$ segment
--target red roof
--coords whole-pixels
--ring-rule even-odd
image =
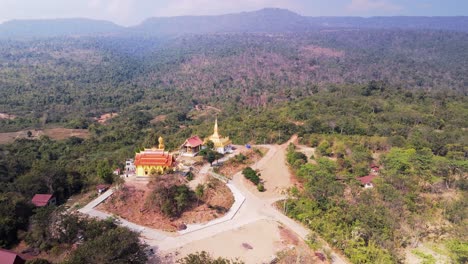
[[[170,154],[163,151],[143,151],[145,152],[138,153],[136,154],[134,163],[137,167],[139,165],[148,166],[158,166],[169,167],[173,166],[174,160],[173,156]]]
[[[372,180],[377,176],[375,175],[367,175],[369,176],[360,177],[356,179],[358,180],[364,185],[372,182]]]
[[[183,146],[193,147],[197,147],[203,144],[203,141],[197,136],[192,136],[192,137],[187,139],[184,143]]]
[[[53,195],[51,194],[36,194],[32,199],[32,203],[37,206],[46,206],[51,199],[52,199]]]
[[[0,263],[3,264],[21,264],[25,263],[25,260],[20,257],[19,255],[12,251],[1,249],[0,250]]]

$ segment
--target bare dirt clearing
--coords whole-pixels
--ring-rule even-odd
[[[220,217],[224,215],[234,202],[234,198],[231,192],[227,186],[217,180],[212,179],[206,184],[203,196],[199,202],[193,202],[192,207],[177,218],[173,219],[163,215],[155,208],[147,208],[146,202],[151,193],[151,187],[142,182],[127,182],[125,186],[114,193],[114,195],[98,206],[98,209],[113,214],[117,215],[129,221],[145,226],[166,231],[177,231],[179,226],[183,224],[204,223]]]
[[[254,169],[258,169],[261,175],[260,177],[264,184],[266,191],[264,192],[258,192],[255,186],[249,182],[244,178],[244,183],[252,193],[261,198],[278,198],[285,194],[288,188],[294,185],[294,184],[291,178],[291,174],[285,162],[286,149],[290,141],[282,145],[275,145],[271,146],[270,151],[266,154],[272,156],[266,160],[268,162],[260,162],[256,163]]]
[[[178,259],[188,254],[204,250],[208,252],[213,256],[218,257],[226,257],[232,259],[238,258],[246,263],[267,263],[275,258],[276,252],[284,250],[291,244],[289,240],[280,235],[280,228],[285,229],[276,222],[269,220],[260,220],[253,223],[201,240],[192,242],[177,250]]]
[[[343,57],[346,53],[343,51],[327,48],[318,46],[310,45],[302,48],[303,54],[307,56],[308,57],[315,57],[319,56],[330,57]]]
[[[16,118],[17,116],[10,114],[4,113],[0,113],[0,120],[3,119],[8,120],[12,120]]]
[[[155,124],[159,122],[162,122],[166,120],[167,115],[159,115],[155,117],[150,121],[151,124]]]
[[[39,138],[41,135],[45,135],[55,140],[61,140],[72,137],[72,136],[82,138],[87,138],[89,135],[89,131],[86,129],[79,129],[57,128],[49,128],[51,129],[37,130],[24,130],[16,132],[12,132],[0,133],[0,144],[7,144],[12,143],[16,139],[26,138],[35,139]],[[28,131],[31,131],[31,137],[28,137]]]
[[[118,113],[107,113],[102,115],[98,118],[95,118],[96,121],[101,124],[104,124],[111,119],[117,117],[118,115]]]
[[[259,161],[262,157],[268,150],[267,148],[263,148],[247,149],[244,147],[238,147],[240,153],[229,160],[223,163],[221,167],[214,171],[231,179],[232,179],[233,175],[247,167]]]

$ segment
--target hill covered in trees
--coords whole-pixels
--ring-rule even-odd
[[[423,31],[385,30],[322,31],[300,34],[289,33],[269,35],[265,34],[236,34],[190,35],[172,38],[104,37],[58,38],[23,41],[4,40],[0,42],[0,58],[2,62],[0,84],[0,112],[19,116],[14,120],[1,119],[1,130],[10,131],[27,127],[38,127],[50,123],[65,123],[77,128],[82,127],[92,118],[106,112],[119,112],[131,106],[150,107],[154,115],[163,114],[176,106],[181,119],[197,104],[210,104],[221,108],[232,105],[261,108],[315,94],[319,91],[336,89],[337,85],[349,84],[359,86],[373,82],[374,86],[363,92],[364,96],[376,89],[399,89],[403,93],[442,92],[449,96],[465,96],[467,91],[467,62],[468,35],[464,33]]]
[[[383,21],[379,30],[358,24],[368,19],[348,18],[335,19],[333,30],[321,28],[326,18],[305,18],[287,11],[270,9],[252,13],[228,15],[218,24],[219,17],[150,19],[135,29],[124,29],[105,23],[95,27],[93,32],[78,30],[72,38],[68,36],[69,29],[59,30],[62,34],[34,39],[4,39],[0,41],[0,114],[0,132],[40,129],[50,126],[88,129],[89,137],[85,139],[74,137],[57,142],[47,137],[20,139],[0,147],[0,223],[0,246],[9,247],[28,236],[32,245],[40,245],[47,236],[34,228],[40,216],[31,210],[29,200],[36,192],[54,192],[60,204],[72,195],[83,192],[112,177],[101,177],[140,149],[154,145],[158,136],[163,134],[168,149],[175,149],[190,135],[207,136],[211,131],[213,116],[199,109],[217,109],[220,127],[236,144],[255,143],[282,143],[296,133],[304,144],[318,148],[320,157],[291,159],[291,167],[305,187],[293,193],[294,198],[288,201],[288,215],[302,221],[346,254],[356,263],[375,263],[376,259],[390,263],[401,261],[401,249],[431,237],[435,232],[424,228],[425,223],[436,226],[435,219],[445,223],[438,229],[453,246],[455,260],[466,260],[466,210],[467,140],[468,34],[456,30],[463,18],[453,18],[453,28],[449,18],[438,24],[454,31],[432,30],[437,26],[425,26],[426,18],[417,18],[422,22],[416,26],[404,27],[402,18],[369,18]],[[382,156],[382,178],[373,192],[363,193],[354,178],[365,175],[375,153]],[[78,262],[88,256],[95,246],[90,242],[72,258]],[[197,25],[176,36],[171,36],[174,27],[188,24]],[[105,123],[96,122],[96,118],[105,113],[119,113]],[[126,232],[113,226],[108,228],[118,237]],[[46,241],[44,251],[58,244],[57,240]],[[382,215],[366,212],[367,207],[377,208]],[[108,28],[115,33],[101,36]],[[274,13],[279,20],[269,20]],[[437,213],[438,218],[431,218],[431,213]],[[250,26],[260,20],[255,29]]]

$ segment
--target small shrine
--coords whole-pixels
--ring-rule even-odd
[[[222,154],[229,153],[232,151],[231,146],[232,143],[229,137],[223,137],[219,135],[218,130],[218,124],[217,119],[216,117],[214,128],[214,133],[210,136],[206,138],[205,139],[205,145],[208,141],[212,141],[214,143],[214,147],[216,151]]]
[[[154,148],[146,149],[138,153],[136,153],[135,157],[134,164],[136,168],[136,175],[142,177],[158,174],[162,174],[173,169],[175,165],[175,159],[171,153],[165,151],[164,141],[162,137],[159,137],[158,141],[159,143],[158,148]]]
[[[185,142],[181,145],[180,150],[181,155],[183,156],[187,156],[192,157],[196,156],[201,149],[202,149],[203,141],[197,136],[193,136],[185,140]]]

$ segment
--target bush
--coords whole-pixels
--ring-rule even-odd
[[[256,185],[258,185],[260,182],[260,178],[258,173],[250,167],[246,167],[242,172],[245,178],[249,180]]]
[[[260,192],[264,192],[265,190],[264,185],[262,183],[258,183],[260,184],[257,184],[257,190]]]
[[[151,195],[147,199],[146,206],[151,207],[156,207],[162,213],[167,216],[172,217],[177,217],[187,209],[194,200],[195,194],[188,186],[184,184],[180,184],[174,177],[174,175],[165,175],[157,178],[155,185],[156,186],[152,191]]]

